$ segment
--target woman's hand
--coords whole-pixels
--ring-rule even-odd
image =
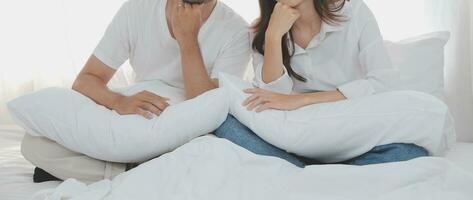
[[[153,119],[154,115],[158,116],[170,105],[166,102],[170,99],[163,97],[159,96],[147,91],[143,91],[139,93],[132,96],[122,96],[118,98],[115,102],[114,106],[111,108],[121,115],[137,114],[142,116],[148,119]]]
[[[282,38],[283,35],[289,32],[289,31],[300,16],[300,15],[299,11],[287,5],[280,2],[278,2],[275,7],[271,17],[270,21],[266,34],[272,37],[275,37]]]
[[[257,112],[261,112],[265,110],[271,109],[284,110],[288,111],[291,110],[295,110],[302,107],[306,105],[305,100],[305,95],[288,95],[277,93],[270,91],[257,88],[253,88],[244,90],[244,92],[252,95],[243,102],[243,106],[247,107],[249,111],[255,110]]]
[[[202,5],[194,4],[190,4],[182,2],[182,0],[179,0],[175,9],[174,14],[172,18],[172,29],[173,35],[180,45],[185,42],[190,40],[191,42],[195,42],[198,38],[198,34],[203,22],[202,21]]]

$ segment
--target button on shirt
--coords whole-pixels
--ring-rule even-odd
[[[273,91],[287,94],[294,93],[303,93],[323,91],[334,91],[338,89],[347,99],[357,98],[381,92],[392,90],[400,85],[399,71],[392,64],[383,43],[383,39],[380,32],[376,19],[365,3],[361,0],[350,0],[340,12],[345,17],[345,21],[334,25],[323,22],[320,33],[314,37],[306,49],[301,48],[296,44],[293,58],[291,60],[292,67],[296,73],[307,79],[307,81],[303,82],[289,76],[287,71],[284,67],[284,74],[278,79],[270,83],[263,83],[262,76],[263,56],[257,52],[253,52],[253,62],[255,69],[255,85],[261,88]]]
[[[159,80],[171,86],[182,89],[184,88],[184,81],[182,75],[182,66],[179,47],[177,42],[169,32],[165,11],[167,0],[129,0],[122,6],[107,29],[104,36],[95,50],[94,55],[105,64],[114,69],[118,69],[128,58],[136,76],[136,82]],[[231,9],[221,2],[218,2],[209,18],[201,28],[198,37],[199,45],[208,75],[212,78],[218,78],[219,72],[225,72],[239,77],[243,76],[251,56],[250,39],[248,28],[248,23]]]

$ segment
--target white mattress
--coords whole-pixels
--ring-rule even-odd
[[[56,187],[60,182],[49,182],[38,184],[32,183],[32,178],[33,166],[25,160],[23,158],[20,153],[20,146],[21,140],[24,134],[23,130],[15,126],[5,127],[6,126],[0,127],[0,200],[23,200],[28,198],[37,191],[44,189]],[[458,143],[446,156],[448,159],[456,163],[461,167],[473,173],[473,143]]]
[[[0,200],[24,200],[29,199],[31,195],[38,191],[43,189],[56,187],[60,182],[50,182],[38,184],[33,183],[32,180],[33,171],[34,167],[21,156],[20,147],[21,140],[24,134],[24,131],[17,127],[14,126],[10,127],[0,127]]]

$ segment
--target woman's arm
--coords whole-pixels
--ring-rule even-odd
[[[273,33],[267,33],[265,39],[265,47],[264,45],[265,51],[264,60],[262,70],[262,76],[261,78],[264,83],[267,84],[277,80],[283,75],[284,71],[283,57],[282,52],[282,48],[281,44],[282,36],[271,34]]]
[[[314,93],[292,94],[290,95],[277,93],[262,89],[254,88],[245,90],[246,94],[247,93],[251,95],[243,102],[243,106],[247,107],[248,110],[254,110],[257,112],[261,112],[265,110],[271,109],[282,110],[295,110],[305,106],[322,103],[334,102],[344,100],[346,99],[342,93],[338,91],[318,92]]]
[[[356,17],[356,20],[360,20],[360,36],[358,44],[360,49],[359,54],[359,59],[362,71],[366,72],[365,77],[362,79],[352,81],[344,84],[338,87],[338,90],[342,92],[348,99],[358,98],[367,96],[378,93],[394,90],[400,87],[401,84],[399,70],[392,64],[389,56],[384,44],[383,38],[381,34],[375,17],[364,2],[358,13],[361,16]]]
[[[286,93],[290,93],[292,89],[292,83],[290,78],[287,74],[283,61],[282,45],[282,39],[285,34],[288,33],[295,22],[300,16],[297,10],[281,3],[277,3],[272,14],[268,28],[265,33],[264,55],[263,59],[256,60],[263,63],[256,63],[256,82],[260,88]]]

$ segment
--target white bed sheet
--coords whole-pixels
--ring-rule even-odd
[[[0,200],[19,200],[28,199],[31,195],[40,190],[56,187],[60,182],[49,182],[38,184],[32,182],[33,169],[34,167],[21,156],[20,149],[21,140],[24,134],[24,131],[18,127],[14,126],[4,126],[0,128]],[[473,143],[458,143],[449,152],[446,156],[447,158],[457,164],[461,167],[473,173]]]
[[[21,156],[20,147],[21,140],[24,134],[23,130],[15,126],[6,127],[0,127],[0,200],[25,200],[30,198],[32,194],[42,189],[53,188],[57,186],[60,182],[50,182],[38,184],[33,183],[32,180],[33,171],[34,167]]]
[[[458,143],[447,153],[446,158],[451,161],[455,163],[462,168],[468,171],[473,173],[473,143]]]

